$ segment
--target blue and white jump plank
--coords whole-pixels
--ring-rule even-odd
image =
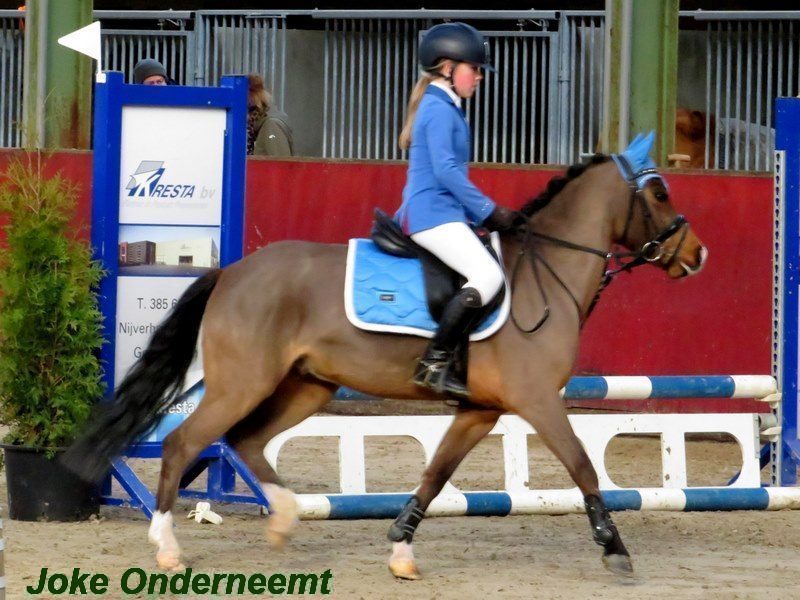
[[[800,509],[800,488],[686,488],[682,489],[648,488],[603,491],[602,495],[609,509],[613,511],[642,510],[685,511],[719,511]],[[426,512],[426,516],[499,516],[533,514],[545,514],[552,515],[584,512],[583,499],[579,489],[565,490],[544,490],[520,492],[491,491],[442,494],[434,500]],[[377,493],[373,494],[333,494],[329,495],[299,494],[297,498],[300,509],[300,518],[305,520],[326,519],[388,519],[396,517],[410,496],[408,493]]]
[[[776,379],[769,375],[709,375],[707,376],[576,376],[571,378],[565,388],[560,391],[563,398],[575,400],[585,400],[589,399],[614,400],[676,399],[685,398],[751,398],[762,399],[777,393]],[[342,387],[336,396],[342,399],[364,399],[369,397]]]
[[[565,399],[601,399],[634,400],[658,399],[699,398],[765,398],[777,392],[777,385],[773,376],[761,375],[715,375],[711,376],[577,376],[570,379],[562,394]]]

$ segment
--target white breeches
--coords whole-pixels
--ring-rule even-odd
[[[410,235],[413,241],[436,256],[444,263],[467,279],[463,287],[473,287],[480,294],[482,305],[485,305],[493,299],[504,283],[504,275],[501,267],[486,249],[472,230],[464,222],[451,222]]]

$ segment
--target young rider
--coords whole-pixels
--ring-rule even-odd
[[[414,241],[464,277],[467,281],[444,309],[438,329],[418,364],[414,377],[415,383],[442,393],[463,397],[470,396],[465,382],[459,379],[453,368],[454,355],[479,309],[492,301],[505,281],[503,271],[468,225],[483,225],[493,230],[508,230],[516,224],[517,213],[496,204],[479,190],[468,178],[468,162],[470,158],[471,134],[462,109],[462,100],[472,97],[483,76],[482,69],[491,69],[488,44],[480,32],[465,23],[446,23],[430,28],[418,48],[421,75],[410,96],[406,121],[399,140],[400,147],[409,151],[409,167],[402,205],[394,217]]]

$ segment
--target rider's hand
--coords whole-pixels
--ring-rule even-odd
[[[497,205],[494,210],[483,222],[483,226],[491,231],[506,232],[513,230],[523,224],[525,220],[524,216],[519,211],[514,211],[503,206]]]

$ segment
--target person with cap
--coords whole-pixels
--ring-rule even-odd
[[[136,84],[153,85],[169,85],[171,82],[163,65],[157,60],[149,58],[145,58],[137,62],[134,68],[133,75],[133,81]]]
[[[519,223],[519,214],[497,204],[478,189],[468,178],[468,163],[470,159],[471,133],[462,108],[462,100],[472,97],[483,76],[483,70],[492,70],[488,43],[477,29],[464,23],[454,22],[436,25],[428,31],[419,46],[420,77],[410,96],[405,123],[399,139],[400,148],[408,150],[409,165],[402,203],[394,218],[411,239],[462,276],[467,281],[443,310],[438,328],[418,364],[414,376],[414,383],[442,394],[463,398],[470,397],[467,385],[455,371],[455,358],[460,345],[468,343],[468,332],[475,327],[476,314],[496,297],[505,282],[502,267],[489,253],[469,225],[481,225],[494,231],[509,231]]]

